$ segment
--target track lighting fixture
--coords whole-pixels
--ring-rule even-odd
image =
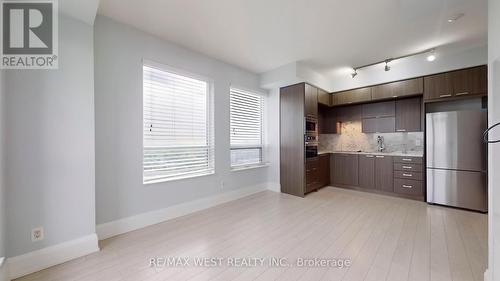
[[[355,78],[358,73],[357,74],[357,69],[354,69],[354,72],[351,73],[351,78]]]
[[[423,51],[410,54],[398,57],[385,59],[385,60],[372,63],[360,66],[354,67],[353,68],[353,72],[350,74],[352,78],[356,77],[358,73],[356,72],[360,69],[376,65],[383,63],[385,63],[385,65],[384,69],[386,72],[391,70],[391,68],[389,65],[389,63],[395,60],[401,59],[409,57],[423,54],[427,53],[431,53],[427,56],[427,61],[434,61],[436,58],[435,52],[435,48],[431,48],[433,49],[428,49]]]
[[[428,56],[426,57],[427,61],[431,62],[435,60],[436,59],[435,50],[432,50]]]

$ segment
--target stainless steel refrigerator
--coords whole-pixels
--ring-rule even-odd
[[[459,111],[430,113],[426,114],[426,146],[427,168],[427,202],[487,212],[487,147],[483,142],[482,135],[487,126],[487,113],[483,110],[471,110],[467,111]]]

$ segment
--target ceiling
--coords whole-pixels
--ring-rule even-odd
[[[458,46],[462,48],[487,44],[487,0],[342,0],[157,0],[101,0],[98,13],[220,60],[257,73],[262,73],[295,61],[306,63],[319,72],[327,72],[341,67],[361,65],[434,47]],[[453,23],[448,23],[447,19],[464,12],[464,17]]]

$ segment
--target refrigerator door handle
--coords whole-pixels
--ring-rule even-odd
[[[488,128],[483,134],[483,138],[485,143],[493,144],[496,143],[500,143],[500,140],[489,140],[489,132],[498,126],[500,126],[500,122],[498,123],[497,123]]]

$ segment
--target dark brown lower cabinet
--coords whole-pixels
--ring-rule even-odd
[[[334,153],[332,157],[331,174],[331,183],[342,186],[358,186],[359,179],[358,178],[358,155],[352,154],[338,154]]]
[[[330,154],[321,154],[317,158],[307,159],[305,164],[306,172],[306,178],[305,193],[309,193],[325,186],[329,185],[330,181]]]
[[[385,156],[377,155],[375,158],[375,188],[382,191],[393,192],[393,183],[394,179],[393,172],[394,171],[393,164],[393,157],[389,156]]]
[[[334,153],[331,155],[330,170],[330,182],[334,186],[364,190],[371,192],[380,193],[423,201],[424,199],[424,186],[422,168],[422,157],[395,157],[388,155],[375,155]]]
[[[307,159],[306,162],[305,166],[306,170],[306,178],[305,193],[308,193],[313,191],[317,189],[319,185],[319,173],[318,169],[319,165],[319,161],[318,158],[314,158],[310,159]]]
[[[319,162],[318,170],[320,186],[321,188],[330,184],[330,154],[321,154],[323,155],[319,155]]]
[[[372,155],[360,155],[359,158],[359,187],[367,189],[374,189],[375,187],[375,157]]]

